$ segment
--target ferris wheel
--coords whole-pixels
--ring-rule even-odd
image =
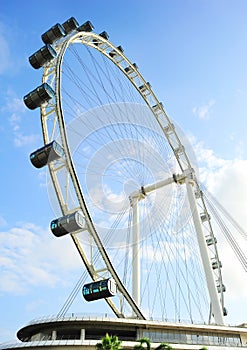
[[[149,82],[144,79],[137,65],[127,58],[122,47],[111,43],[106,31],[96,34],[92,24],[88,21],[81,25],[72,17],[64,23],[55,25],[41,36],[45,45],[28,59],[35,69],[43,68],[42,84],[24,97],[25,105],[31,109],[40,108],[40,113],[44,145],[30,155],[31,162],[38,168],[48,165],[52,185],[49,189],[50,197],[56,216],[51,223],[51,232],[58,237],[70,235],[86,269],[83,291],[84,298],[89,301],[104,298],[117,317],[134,317],[139,319],[188,320],[207,321],[212,316],[216,324],[223,324],[225,287],[223,283],[216,239],[212,227],[211,218],[206,206],[202,189],[199,183],[195,156],[192,148],[180,128],[168,117],[162,104],[155,94]]]

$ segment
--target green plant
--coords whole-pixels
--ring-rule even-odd
[[[151,343],[149,338],[144,337],[145,338],[141,338],[139,341],[140,344],[134,346],[134,349],[137,350],[150,350],[151,348]],[[144,345],[145,343],[145,347]]]
[[[96,345],[96,349],[99,350],[122,350],[121,342],[118,338],[118,337],[114,335],[114,336],[108,334],[107,333],[105,337],[101,339],[101,343],[97,343]]]

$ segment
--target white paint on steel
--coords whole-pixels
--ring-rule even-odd
[[[53,139],[56,123],[58,123],[62,141],[66,156],[66,166],[69,180],[67,186],[70,187],[72,182],[78,199],[78,204],[84,213],[92,238],[96,244],[105,266],[117,283],[118,290],[130,305],[136,317],[144,319],[143,315],[137,304],[129,294],[115,271],[99,238],[92,221],[86,206],[68,148],[60,92],[60,84],[61,80],[63,56],[68,46],[77,43],[91,47],[99,51],[114,63],[131,82],[141,95],[149,107],[165,135],[170,146],[173,151],[182,172],[187,168],[191,173],[193,171],[190,161],[174,127],[161,104],[153,92],[150,85],[146,82],[136,67],[128,60],[126,56],[107,40],[100,36],[94,33],[82,32],[71,33],[71,34],[54,44],[56,50],[58,54],[56,59],[44,67],[42,82],[47,82],[56,88],[56,101],[51,101],[46,104],[41,106],[41,119],[44,142],[46,144]],[[56,194],[59,201],[62,213],[66,215],[70,210],[63,196],[56,169],[51,164],[49,168]],[[90,275],[94,279],[98,276],[91,261],[87,259],[82,247],[75,234],[71,236]],[[198,200],[205,212],[207,212],[199,186],[195,179],[195,185],[198,195],[197,200],[193,199],[193,208],[197,207]],[[216,304],[215,299],[216,284],[211,277],[211,282],[208,286],[212,304]],[[222,323],[222,318],[216,305],[213,311],[217,319],[216,323]],[[51,133],[49,135],[48,121],[53,118],[54,126]],[[121,314],[110,300],[109,304],[117,315],[121,318]],[[149,185],[143,188],[146,194],[154,189],[154,185]],[[204,267],[206,275],[212,269],[207,260]],[[116,59],[109,56],[109,52],[115,50],[118,54]],[[218,269],[219,275],[217,281],[222,284],[222,279],[220,269]],[[218,260],[218,254],[215,242],[214,247],[215,250],[214,254]],[[125,71],[125,67],[131,67],[130,74]],[[213,236],[211,225],[209,222],[209,233]],[[187,185],[189,194],[191,191],[191,184]],[[146,86],[143,91],[138,88],[142,85]],[[201,241],[206,238],[200,232]],[[155,184],[156,188],[163,185],[161,180],[161,184]],[[96,39],[99,45],[93,44]],[[204,255],[207,248],[204,247]],[[198,223],[198,216],[195,221]]]
[[[132,296],[136,303],[139,308],[140,306],[140,236],[139,217],[139,213],[138,208],[139,202],[138,198],[134,198],[132,206],[133,210],[133,214],[132,233],[133,237],[132,238]]]
[[[212,312],[214,316],[216,324],[220,325],[224,325],[223,316],[223,311],[218,297],[218,293],[216,287],[209,257],[208,252],[207,246],[203,231],[202,222],[198,210],[196,200],[194,193],[194,182],[191,178],[190,174],[188,174],[185,181],[187,190],[189,203],[194,223],[197,235],[197,238],[200,251],[205,274],[209,292],[212,305]]]

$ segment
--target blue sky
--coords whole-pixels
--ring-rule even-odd
[[[0,0],[0,137],[1,177],[2,183],[0,207],[0,264],[1,268],[0,293],[0,342],[13,339],[18,328],[33,318],[55,314],[59,311],[81,273],[79,259],[75,253],[65,261],[59,254],[59,249],[63,250],[66,243],[56,240],[48,234],[48,225],[54,214],[49,203],[46,187],[46,174],[33,168],[28,159],[30,153],[41,145],[42,137],[38,111],[30,112],[23,106],[22,97],[41,82],[41,73],[32,69],[28,62],[28,57],[42,46],[40,35],[57,22],[62,23],[72,15],[81,23],[89,20],[94,24],[95,32],[107,31],[113,44],[122,45],[128,58],[137,64],[146,80],[151,82],[153,90],[162,102],[168,114],[182,129],[191,140],[198,159],[202,178],[210,189],[246,230],[247,166],[247,70],[246,66],[247,56],[246,40],[247,36],[247,4],[245,0],[138,0],[121,3],[112,0],[70,3],[58,1],[43,1],[41,5],[32,1],[12,1]],[[246,275],[237,267],[233,274],[231,254],[227,247],[222,246],[228,282],[228,307],[230,315],[226,321],[235,324],[246,322],[247,289]],[[84,304],[80,312],[88,312]]]

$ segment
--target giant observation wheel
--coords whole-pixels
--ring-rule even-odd
[[[110,281],[113,285],[112,295],[101,293],[117,317],[133,317],[141,319],[151,319],[196,320],[206,322],[212,315],[216,324],[223,324],[224,306],[224,288],[216,240],[202,190],[199,183],[193,151],[178,127],[171,121],[149,83],[142,76],[137,66],[126,57],[122,48],[111,43],[106,32],[96,34],[91,23],[87,22],[80,26],[73,17],[61,25],[57,24],[42,35],[44,46],[29,58],[33,68],[43,68],[42,84],[23,98],[29,109],[40,108],[44,145],[30,155],[31,161],[38,168],[48,164],[52,185],[51,198],[57,217],[51,222],[51,230],[57,236],[70,235],[88,272],[83,279],[91,288],[86,291],[93,294],[93,287],[101,288],[100,282]],[[53,194],[57,200],[58,208],[54,202]]]

